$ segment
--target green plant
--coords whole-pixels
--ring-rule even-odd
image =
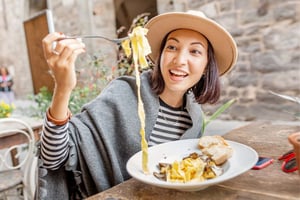
[[[97,88],[81,87],[77,87],[72,91],[69,103],[69,108],[73,114],[74,114],[78,113],[83,105],[88,102],[94,98],[99,94]],[[30,99],[37,103],[37,107],[30,107],[31,112],[29,113],[34,117],[43,118],[45,113],[47,109],[50,105],[52,97],[52,94],[47,87],[42,87],[37,95],[30,96],[29,99]]]
[[[3,101],[1,101],[0,104],[0,118],[4,118],[9,117],[15,108],[14,104],[8,104]]]
[[[234,99],[227,101],[227,102],[217,109],[217,111],[215,111],[211,116],[207,116],[203,111],[203,119],[202,130],[201,130],[203,135],[204,135],[206,128],[210,122],[217,118],[217,117],[227,109],[234,103],[236,102],[236,99]]]
[[[49,106],[51,101],[52,95],[50,91],[49,91],[47,87],[42,87],[39,92],[35,95],[31,95],[30,94],[29,99],[34,101],[37,105],[37,107],[30,107],[31,112],[30,113],[33,117],[37,117],[42,118],[46,110]]]
[[[108,83],[108,82],[114,78],[113,69],[108,67],[104,66],[103,61],[103,55],[99,54],[96,57],[95,55],[82,58],[78,61],[77,79],[78,81],[77,85],[72,92],[70,97],[69,104],[69,108],[73,114],[78,113],[84,104],[90,101],[95,98]],[[45,113],[47,109],[50,105],[52,98],[52,94],[48,87],[42,87],[39,92],[35,95],[30,95],[29,98],[30,99],[37,103],[37,107],[31,107],[31,116],[36,117],[43,118]]]

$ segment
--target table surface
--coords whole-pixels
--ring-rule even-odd
[[[207,199],[211,200],[228,199],[266,200],[277,200],[281,199],[292,200],[300,200],[300,176],[297,171],[292,173],[284,173],[281,169],[281,162],[277,159],[280,155],[292,149],[292,147],[287,138],[289,134],[300,131],[300,126],[284,125],[278,125],[267,122],[255,122],[242,127],[235,129],[224,135],[224,139],[235,141],[249,146],[256,150],[259,156],[266,156],[274,159],[274,163],[266,168],[259,170],[250,170],[232,179],[196,192],[186,192],[156,187],[148,185],[134,179],[130,179],[116,186],[88,198],[88,200],[104,199],[109,200],[145,200],[152,199],[175,200],[190,200]]]

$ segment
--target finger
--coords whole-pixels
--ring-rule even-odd
[[[43,37],[42,43],[44,55],[44,56],[47,60],[52,54],[53,46],[54,43],[57,39],[65,37],[64,34],[56,32],[55,32],[48,34],[44,39]]]
[[[84,48],[85,46],[85,45],[81,40],[75,39],[65,39],[57,42],[55,49],[52,50],[52,53],[57,55],[61,54],[65,51],[64,55],[67,56],[66,52],[71,52],[75,49],[80,48]]]
[[[53,54],[59,56],[61,54],[59,52],[54,49],[52,51]]]
[[[75,62],[78,56],[79,55],[86,52],[86,50],[81,48],[82,49],[77,49],[73,51],[73,52],[69,58],[68,60],[72,63],[76,63]]]
[[[60,58],[63,59],[69,59],[69,58],[74,52],[75,51],[79,49],[84,49],[85,52],[85,44],[79,41],[75,40],[76,41],[72,40],[74,41],[65,42],[64,44],[59,44],[58,50],[56,50],[60,52]]]
[[[65,68],[69,68],[64,70],[73,70],[69,67],[74,67],[76,58],[80,53],[84,53],[85,51],[85,47],[84,43],[78,42],[74,43],[67,42],[66,46],[62,47],[64,48],[62,52],[57,56],[58,55],[52,55],[47,61],[50,68],[50,69],[55,70]]]

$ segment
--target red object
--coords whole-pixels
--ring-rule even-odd
[[[297,166],[296,161],[295,152],[292,150],[290,150],[290,151],[279,157],[278,160],[284,160],[284,162],[282,164],[281,169],[285,172],[290,173],[288,172],[293,172],[297,170]]]
[[[259,157],[258,161],[257,162],[253,168],[251,169],[257,170],[262,169],[273,163],[274,159],[266,157]]]

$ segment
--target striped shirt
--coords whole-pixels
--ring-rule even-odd
[[[192,126],[192,122],[190,116],[185,108],[173,108],[164,103],[161,99],[160,101],[160,105],[157,119],[149,139],[148,146],[153,146],[162,143],[170,141],[178,140],[185,131]],[[68,122],[64,125],[58,126],[49,121],[45,117],[43,132],[42,136],[41,155],[44,161],[44,167],[54,170],[62,166],[67,159],[69,151],[68,144],[69,139],[68,128]]]
[[[41,147],[41,155],[43,158],[43,164],[45,168],[49,168],[54,170],[57,169],[64,164],[64,163],[67,159],[69,151],[68,145],[69,137],[68,130],[67,132],[68,126],[68,122],[64,125],[58,126],[49,121],[45,118],[44,126],[42,135],[41,140],[42,140]]]
[[[164,102],[160,99],[160,105],[157,119],[151,134],[150,139],[148,143],[149,146],[153,146],[159,144],[171,141],[178,140],[184,132],[192,126],[192,121],[186,109],[182,107],[178,108],[175,108],[171,107]]]

